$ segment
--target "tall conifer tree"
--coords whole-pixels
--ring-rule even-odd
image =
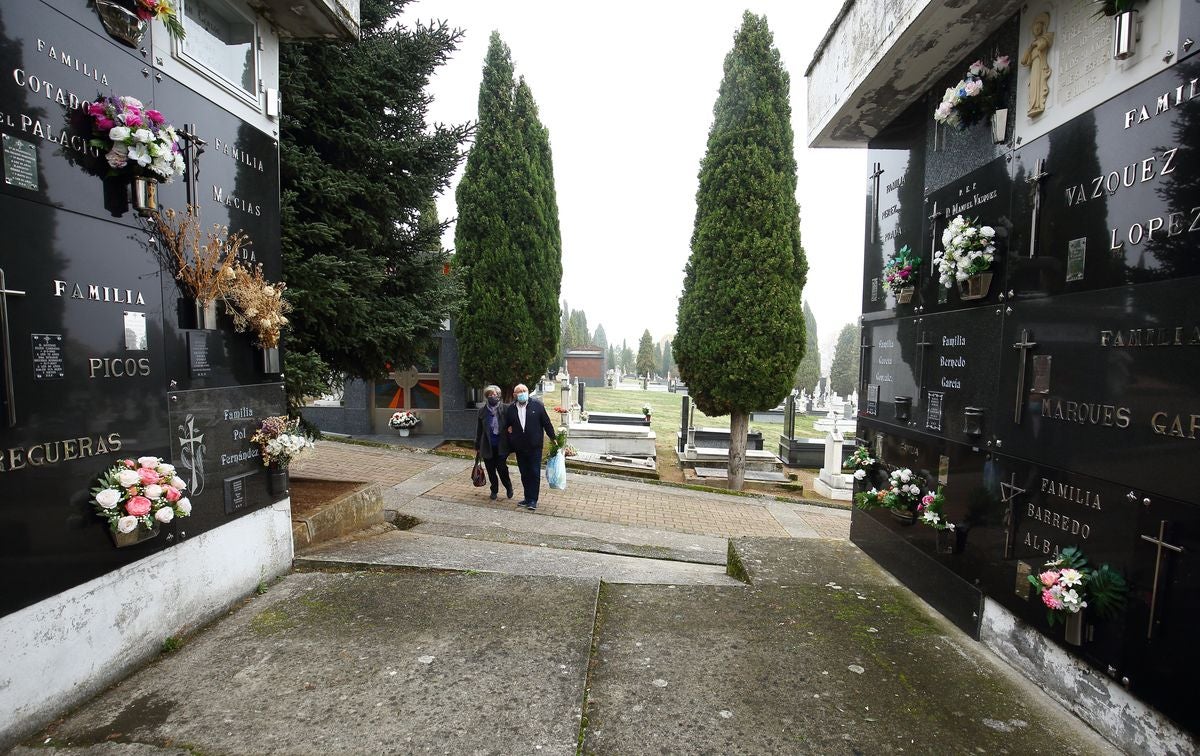
[[[656,361],[654,355],[654,344],[653,339],[648,329],[644,331],[640,340],[638,352],[636,360],[635,371],[639,376],[644,376],[654,373],[656,366]]]
[[[729,487],[740,491],[744,480],[746,440],[749,412],[773,407],[789,391],[806,343],[800,297],[808,270],[800,239],[788,74],[784,69],[765,18],[746,12],[727,58],[700,174],[695,225],[678,313],[678,329],[673,347],[679,369],[698,407],[709,416],[730,415]]]
[[[557,355],[567,307],[559,308],[558,299],[561,282],[561,247],[548,132],[538,119],[537,109],[527,85],[515,83],[510,50],[493,31],[485,61],[479,97],[476,139],[456,194],[459,216],[456,228],[456,262],[462,276],[469,304],[455,323],[462,377],[470,385],[499,384],[507,394],[517,382],[529,383],[551,365]]]
[[[817,325],[814,315],[807,302],[803,302],[803,312],[805,323],[806,344],[803,356],[797,369],[794,384],[795,388],[803,389],[809,392],[814,391],[821,377],[820,359],[818,342]]]
[[[858,386],[860,365],[859,328],[856,324],[846,324],[840,333],[835,348],[830,373],[830,390],[837,393],[844,398],[850,395]]]
[[[417,363],[443,320],[453,312],[462,294],[453,277],[444,275],[445,254],[439,242],[444,225],[419,210],[447,185],[463,156],[462,147],[472,131],[468,125],[433,125],[426,122],[428,78],[457,47],[462,33],[438,21],[426,26],[389,25],[408,0],[364,0],[361,6],[361,40],[350,43],[284,41],[281,52],[282,90],[287,107],[281,120],[282,248],[287,295],[293,306],[285,367],[289,405],[296,412],[305,398],[339,386],[344,377],[371,379],[384,375],[387,363]],[[337,114],[337,128],[328,128],[331,112]]]

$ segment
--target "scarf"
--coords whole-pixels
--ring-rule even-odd
[[[499,433],[499,426],[498,413],[501,405],[497,404],[494,408],[490,406],[486,407],[489,417],[487,418],[489,433],[492,437],[498,437]]]

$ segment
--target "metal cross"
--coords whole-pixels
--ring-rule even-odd
[[[197,185],[199,169],[199,158],[205,151],[206,141],[200,138],[196,132],[196,124],[184,124],[183,129],[177,133],[187,142],[184,152],[187,165],[186,174],[186,180],[188,203],[192,205],[198,204],[199,200]]]
[[[879,162],[875,162],[873,173],[869,174],[872,181],[872,193],[871,191],[872,205],[871,240],[873,242],[877,240],[878,217],[879,203],[880,176],[884,171]]]
[[[858,385],[863,386],[864,371],[869,371],[868,360],[867,355],[872,346],[870,338],[867,332],[864,329],[861,336],[860,351],[860,365],[858,379]]]
[[[1021,350],[1014,412],[1014,423],[1020,425],[1022,411],[1024,403],[1024,382],[1028,350],[1037,345],[1037,343],[1029,341],[1030,334],[1028,330],[1022,329],[1020,342],[1013,344],[1013,348]]]
[[[1164,540],[1166,520],[1161,520],[1157,538],[1142,534],[1140,538],[1156,545],[1156,560],[1150,609],[1147,631],[1147,639],[1151,639],[1155,620],[1156,605],[1163,548],[1179,553],[1184,553],[1184,548],[1168,544]]]
[[[14,392],[15,393],[12,364],[12,353],[10,340],[8,306],[7,300],[8,296],[25,296],[27,292],[19,290],[11,290],[7,288],[5,272],[0,268],[0,329],[2,329],[2,353],[4,364],[4,382],[6,411],[8,426],[13,428],[17,423]]]
[[[937,237],[937,220],[943,213],[938,210],[938,205],[934,200],[931,214],[928,217],[930,224],[930,232],[931,240],[930,257],[931,269],[936,270],[933,260],[936,249]]]
[[[926,347],[933,345],[928,340],[928,332],[922,329],[919,340],[916,345],[919,349],[918,363],[919,365],[918,398],[924,395],[924,382]]]
[[[1014,515],[1014,502],[1017,496],[1026,492],[1026,489],[1020,488],[1015,485],[1016,476],[1014,471],[1010,476],[1010,482],[1000,482],[1001,494],[1001,502],[1009,505],[1005,517],[1006,519],[1004,557],[1008,558],[1012,556],[1012,541],[1015,534],[1015,527],[1016,519]]]
[[[1032,184],[1033,202],[1033,207],[1030,236],[1029,258],[1033,258],[1036,254],[1038,225],[1040,217],[1041,197],[1041,181],[1049,175],[1044,169],[1045,160],[1039,158],[1036,164],[1034,174],[1026,178],[1027,183]]]

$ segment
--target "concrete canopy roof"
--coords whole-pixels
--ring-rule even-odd
[[[846,0],[817,50],[805,74],[808,81],[808,110],[807,141],[811,147],[861,147],[919,98],[946,72],[947,66],[958,62],[1021,7],[1021,0]]]
[[[360,0],[247,0],[247,4],[268,19],[281,36],[293,38],[324,38],[348,40],[358,39],[360,35]]]

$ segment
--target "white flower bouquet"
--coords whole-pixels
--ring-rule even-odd
[[[405,411],[398,411],[393,414],[389,421],[389,425],[394,429],[410,429],[419,425],[421,421],[420,417],[411,412]]]
[[[908,512],[915,513],[921,502],[923,479],[908,468],[900,468],[889,473],[889,487],[881,490],[875,488],[855,495],[855,505],[861,509],[868,510],[880,507],[900,512]]]
[[[190,500],[182,494],[186,487],[185,481],[177,475],[174,466],[166,463],[159,457],[144,456],[136,459],[127,458],[114,465],[99,478],[97,486],[91,490],[96,513],[107,520],[113,533],[130,534],[140,527],[147,531],[153,530],[159,523],[169,523],[176,517],[188,517],[193,509]]]
[[[114,173],[126,172],[136,176],[150,174],[167,184],[177,175],[182,175],[185,165],[178,141],[178,134],[159,111],[145,107],[141,101],[127,96],[115,97],[103,96],[88,105],[88,112],[92,119],[93,137],[89,144],[105,152],[106,161]]]
[[[311,440],[299,432],[299,419],[288,420],[285,416],[272,416],[263,420],[259,428],[250,440],[259,445],[264,466],[275,464],[280,467],[285,468],[296,458],[315,446]]]
[[[1000,56],[994,60],[992,66],[986,66],[981,59],[970,66],[965,77],[954,86],[947,89],[941,102],[934,112],[934,121],[952,126],[962,130],[982,120],[1004,104],[1007,95],[1011,64],[1009,56]]]
[[[989,226],[977,226],[977,220],[969,221],[959,214],[952,220],[943,233],[942,238],[943,250],[939,250],[934,253],[934,263],[938,270],[940,283],[944,288],[952,288],[956,282],[966,281],[970,276],[987,271],[993,263],[996,250],[994,243],[995,229]]]

